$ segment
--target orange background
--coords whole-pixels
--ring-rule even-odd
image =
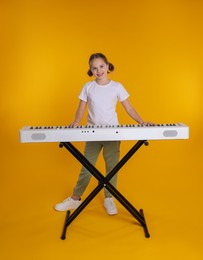
[[[114,259],[119,257],[149,259],[202,259],[203,253],[202,244],[203,218],[202,197],[203,165],[201,128],[203,121],[202,112],[203,26],[203,2],[196,0],[137,1],[133,0],[120,1],[64,0],[12,0],[8,1],[2,0],[0,4],[1,62],[1,99],[0,103],[1,113],[1,176],[0,203],[1,207],[0,224],[1,259],[62,259],[69,257],[88,259],[110,257]],[[144,119],[159,123],[170,123],[183,122],[190,126],[190,140],[154,141],[147,147],[143,147],[125,166],[120,172],[118,189],[137,207],[144,207],[151,235],[149,240],[144,238],[142,229],[134,223],[134,219],[118,204],[119,214],[112,218],[106,216],[103,207],[103,193],[100,193],[71,225],[68,230],[68,238],[64,241],[59,240],[65,213],[57,213],[52,209],[55,204],[70,195],[80,169],[79,163],[64,149],[59,149],[57,143],[31,144],[20,144],[19,139],[19,129],[26,125],[65,125],[73,121],[78,102],[78,95],[84,83],[90,80],[87,74],[89,56],[95,52],[103,52],[115,66],[116,70],[109,76],[124,85],[130,94],[130,101]],[[133,122],[118,104],[120,124]],[[123,155],[135,142],[123,142],[121,147]],[[104,167],[102,157],[96,166],[103,171]],[[86,194],[95,186],[96,181],[92,180]],[[84,143],[76,143],[77,147],[82,150]]]

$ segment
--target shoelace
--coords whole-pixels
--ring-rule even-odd
[[[67,198],[61,203],[64,203],[71,200],[71,198]]]
[[[114,202],[111,200],[108,201],[109,206],[115,208]]]

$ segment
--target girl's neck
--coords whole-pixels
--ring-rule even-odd
[[[95,80],[97,84],[102,85],[107,85],[110,81],[111,80],[107,78],[105,79],[100,79],[102,80],[97,79]]]

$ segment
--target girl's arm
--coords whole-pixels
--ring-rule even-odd
[[[80,100],[77,111],[76,110],[76,114],[75,117],[74,122],[69,125],[70,127],[74,127],[79,125],[81,120],[82,119],[86,108],[87,102],[86,102],[82,100]]]
[[[138,123],[140,124],[149,125],[154,125],[153,123],[149,122],[145,122],[133,107],[130,103],[129,99],[127,99],[121,102],[121,103],[123,106],[128,115]]]

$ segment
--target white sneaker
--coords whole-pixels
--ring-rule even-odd
[[[60,211],[66,211],[71,209],[75,209],[81,205],[79,204],[83,203],[79,200],[75,200],[70,197],[69,197],[62,202],[55,205],[55,210]]]
[[[117,209],[113,200],[113,198],[109,197],[111,198],[105,198],[104,202],[104,206],[106,210],[107,214],[112,215],[114,215],[118,213]]]

